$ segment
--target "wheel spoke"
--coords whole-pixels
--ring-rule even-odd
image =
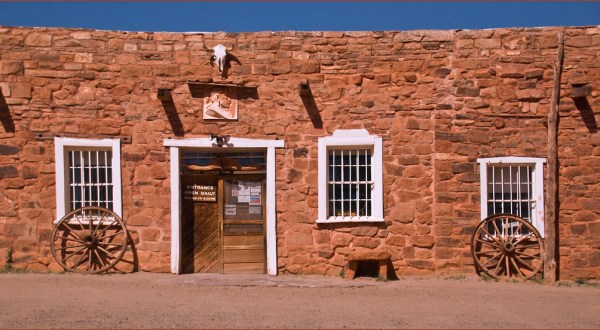
[[[119,243],[105,242],[98,242],[98,244],[103,245],[109,245],[116,246],[120,247],[124,245],[124,244]]]
[[[85,249],[85,246],[80,249],[74,252],[65,258],[61,260],[64,262],[75,255],[76,255],[80,252]]]
[[[505,258],[506,273],[507,274],[505,275],[510,277],[511,272],[510,271],[510,263],[509,259],[510,259],[508,255],[506,255]]]
[[[104,220],[106,217],[106,213],[102,213],[102,214],[95,229],[94,228],[93,234],[95,235],[100,227],[104,222]]]
[[[116,259],[117,257],[113,254],[107,250],[99,246],[98,245],[98,249],[102,251]]]
[[[533,235],[532,233],[528,233],[528,234],[521,237],[514,243],[515,245],[518,244],[524,240],[529,238]]]
[[[499,245],[503,244],[502,243],[499,237],[497,237],[491,234],[482,226],[480,229],[486,233],[489,237]]]
[[[500,238],[502,237],[502,233],[499,229],[497,225],[495,220],[493,220],[491,221],[496,231],[498,237]]]
[[[492,261],[499,256],[503,255],[501,254],[503,253],[499,252],[498,253],[486,261],[482,266],[482,267],[486,268],[484,267]]]
[[[82,231],[85,231],[85,228],[81,220],[84,219],[84,212],[82,209],[80,212],[81,216],[77,216],[76,213],[74,216],[77,220]]]
[[[527,268],[531,271],[534,271],[534,267],[527,262],[515,255],[515,260],[516,260],[523,266]]]
[[[519,276],[519,277],[523,278],[524,276],[517,264],[514,258],[511,258],[511,262],[513,265]]]
[[[531,258],[539,258],[540,256],[540,254],[538,253],[533,255],[527,254],[523,252],[515,251],[515,254],[519,254],[519,255]]]
[[[86,246],[84,244],[80,244],[78,245],[73,245],[62,247],[58,249],[56,249],[60,251],[65,250],[71,248],[82,247]]]
[[[105,265],[101,257],[97,251],[98,250],[94,250],[94,253],[96,256],[100,265],[100,268],[104,268],[105,266]]]
[[[98,237],[100,237],[107,231],[110,226],[111,226],[116,222],[118,223],[116,219],[116,218],[113,217],[112,221],[108,224],[106,226],[100,234],[98,234]]]
[[[64,226],[68,229],[68,233],[69,235],[70,233],[73,237],[81,239],[80,238],[79,236],[75,234],[75,230],[68,225],[66,221],[64,221],[60,223],[60,226]],[[71,234],[72,232],[74,234]]]
[[[511,240],[512,240],[519,236],[521,232],[521,229],[523,224],[520,222],[518,222],[518,226],[516,228],[513,232],[513,234],[508,238]]]
[[[84,244],[83,243],[85,242],[82,240],[77,238],[75,239],[67,237],[62,237],[61,239],[63,240],[76,242]]]
[[[496,248],[499,249],[500,249],[500,245],[495,241],[488,241],[480,239],[476,239],[476,241],[483,243]]]
[[[92,249],[87,250],[89,251],[88,266],[88,271],[92,270]]]
[[[506,255],[502,254],[494,271],[494,275],[497,276],[498,276],[498,269],[499,271],[500,266],[502,263],[503,259],[505,256]]]
[[[77,262],[72,268],[72,269],[76,269],[78,266],[82,264],[84,260],[83,258],[86,256],[87,256],[87,251],[84,251],[81,255]]]

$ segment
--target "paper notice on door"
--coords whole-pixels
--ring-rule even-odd
[[[238,198],[238,203],[249,203],[250,201],[250,197],[252,196],[248,195],[239,195]]]
[[[255,186],[252,186],[250,189],[250,194],[253,195],[260,195],[261,193],[261,186],[259,185]]]
[[[237,187],[238,196],[252,195],[251,194],[251,187],[246,183],[239,183]]]
[[[237,214],[237,209],[234,205],[234,207],[229,207],[225,208],[225,215],[229,215],[234,216]]]
[[[248,196],[250,197],[249,202],[250,205],[261,205],[261,197],[260,195],[258,196]]]
[[[261,214],[262,212],[262,208],[259,206],[250,206],[248,210],[249,210],[249,214]]]

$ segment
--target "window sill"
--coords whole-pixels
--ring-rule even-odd
[[[361,223],[365,222],[370,223],[377,223],[386,221],[382,218],[378,219],[379,218],[366,219],[362,219],[342,218],[337,219],[333,218],[335,219],[329,219],[323,220],[317,219],[316,222],[318,224],[342,223]]]

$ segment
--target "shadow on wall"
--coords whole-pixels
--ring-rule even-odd
[[[15,125],[11,115],[7,104],[4,96],[1,90],[0,91],[0,121],[6,133],[14,133],[15,131]]]
[[[323,128],[323,123],[320,114],[310,87],[307,83],[301,83],[299,89],[300,87],[300,95],[305,108],[309,116],[314,128],[321,129]]]
[[[227,53],[227,55],[224,67],[223,66],[222,79],[223,81],[229,77],[229,71],[231,68],[231,62],[234,62],[238,64],[239,65],[241,65],[241,63],[239,59],[230,53]]]
[[[179,116],[174,102],[171,94],[171,90],[159,88],[157,98],[160,100],[168,120],[171,126],[173,132],[175,136],[179,137],[183,137],[185,133],[184,130],[183,125]]]
[[[598,124],[595,117],[594,113],[586,97],[582,96],[583,97],[573,97],[573,100],[577,109],[578,109],[581,115],[583,121],[590,133],[598,133]]]
[[[129,246],[120,261],[115,265],[113,270],[108,272],[126,273],[137,272],[139,269],[139,262],[137,250],[136,243],[129,230],[127,232],[128,244]]]

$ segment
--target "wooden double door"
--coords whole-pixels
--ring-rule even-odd
[[[193,174],[181,176],[182,200],[182,268],[184,273],[266,273],[265,206],[265,176],[254,174],[221,175]]]

